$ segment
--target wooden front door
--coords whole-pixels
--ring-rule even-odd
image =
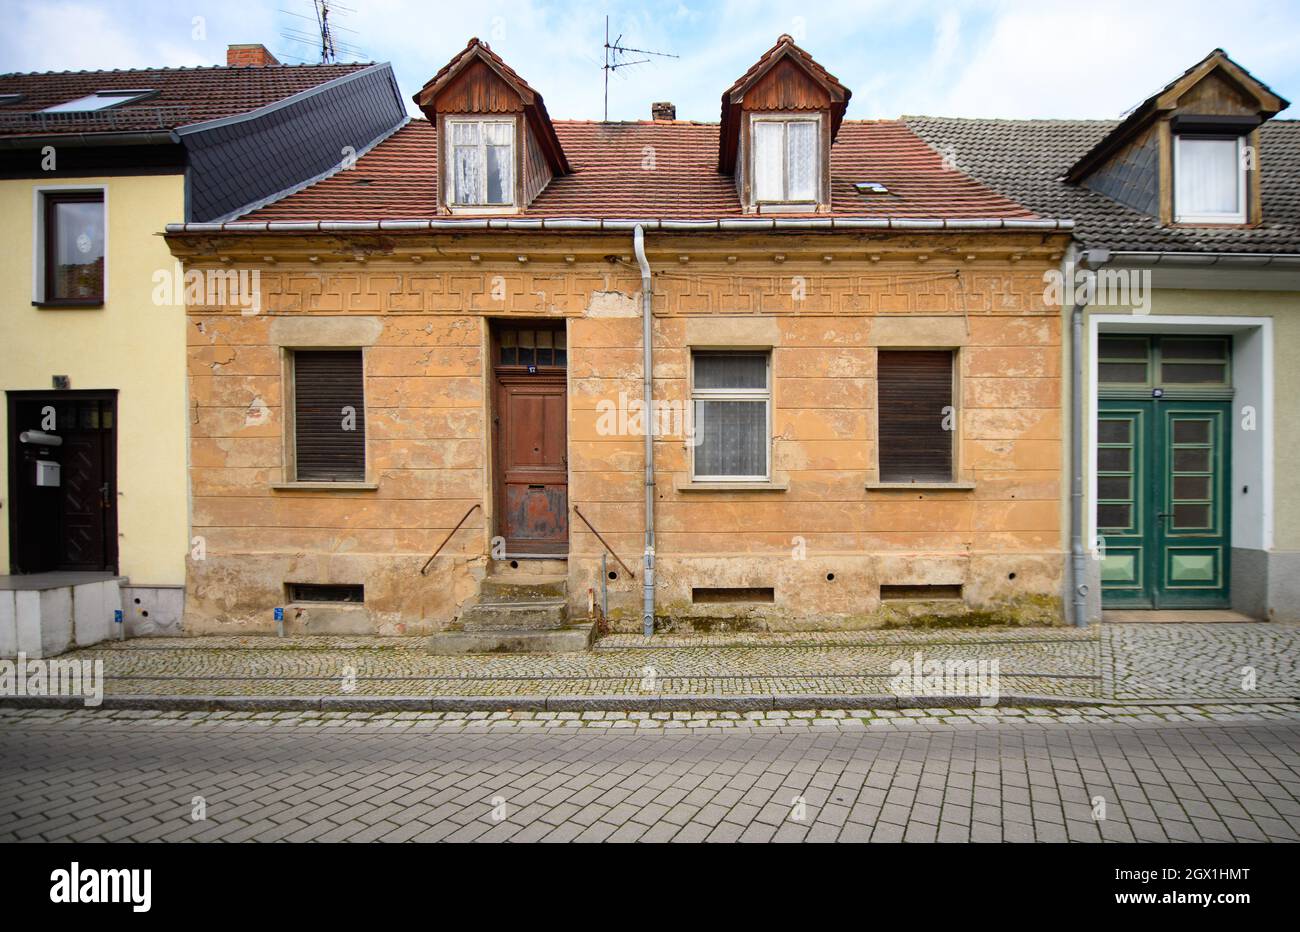
[[[112,393],[68,392],[48,394],[20,392],[10,393],[10,413],[11,571],[22,574],[66,570],[117,572],[116,403]],[[58,463],[57,485],[45,472],[44,484],[38,484],[39,463]],[[34,432],[59,438],[60,444],[41,443]]]
[[[1229,606],[1230,522],[1230,406],[1229,402],[1150,399],[1101,402],[1098,427],[1098,530],[1106,544],[1102,570],[1103,601],[1106,606],[1153,608],[1224,608]]]
[[[562,322],[558,328],[551,324],[503,325],[495,330],[493,345],[495,393],[495,450],[497,533],[504,538],[507,555],[564,555],[568,548],[567,435],[567,353]]]

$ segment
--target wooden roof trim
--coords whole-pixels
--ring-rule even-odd
[[[1069,183],[1079,183],[1153,122],[1176,108],[1178,102],[1187,92],[1216,71],[1220,71],[1258,104],[1261,119],[1265,121],[1288,107],[1289,103],[1231,59],[1223,49],[1216,48],[1204,58],[1145,101],[1069,169],[1063,179]]]
[[[750,69],[733,83],[722,95],[718,170],[725,174],[734,173],[739,142],[740,122],[740,106],[745,94],[780,62],[787,58],[804,72],[812,81],[825,89],[830,99],[831,135],[832,142],[840,127],[852,92],[822,66],[807,52],[796,44],[789,34],[781,34],[773,47],[764,52]]]
[[[434,104],[440,94],[473,62],[482,62],[513,91],[518,95],[523,105],[525,117],[537,140],[540,148],[555,175],[569,175],[572,170],[545,106],[542,96],[477,37],[472,37],[462,51],[450,61],[413,96],[414,101],[431,121],[436,123],[437,114]]]

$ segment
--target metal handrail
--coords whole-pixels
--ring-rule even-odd
[[[575,504],[572,509],[588,528],[597,538],[609,553],[619,564],[629,576],[630,578],[635,579],[635,574],[621,559],[581,512]]]
[[[432,562],[454,535],[458,531],[474,510],[480,507],[480,503],[475,502],[451,531],[422,567],[420,571],[420,575],[424,576]]]

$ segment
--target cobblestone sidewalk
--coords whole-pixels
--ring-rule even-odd
[[[1000,694],[1083,700],[1216,700],[1229,702],[1300,697],[1300,626],[1279,624],[1102,625],[1084,630],[1064,628],[716,635],[699,639],[618,635],[603,639],[591,653],[431,656],[419,639],[218,637],[137,639],[72,652],[67,659],[103,661],[108,696],[395,697],[602,697],[889,696],[895,661],[953,661],[996,666]]]
[[[0,841],[674,841],[1297,841],[1300,835],[1300,703],[1216,706],[1117,706],[1032,710],[830,710],[814,713],[187,713],[111,711],[0,710]]]

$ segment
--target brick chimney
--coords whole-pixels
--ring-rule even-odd
[[[227,51],[227,66],[258,66],[277,65],[281,64],[275,56],[262,44],[230,44]]]
[[[654,102],[651,107],[652,119],[656,121],[671,121],[676,119],[676,113],[675,106],[670,102]]]

